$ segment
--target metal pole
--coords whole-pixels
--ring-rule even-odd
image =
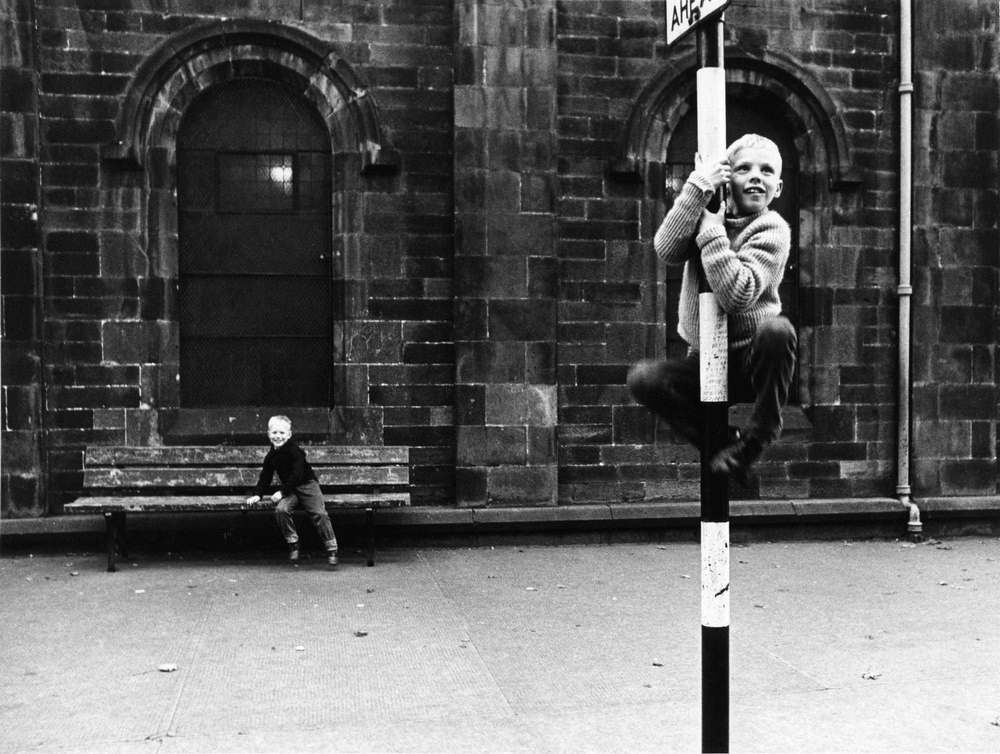
[[[912,78],[913,43],[912,38],[912,0],[903,0],[900,5],[900,81],[899,85],[900,129],[900,186],[898,278],[897,293],[899,297],[898,360],[897,481],[896,491],[902,503],[909,506],[908,534],[914,541],[922,537],[922,525],[918,505],[912,500],[909,467],[912,453],[910,425],[911,373],[911,305],[913,290],[911,283],[912,191],[912,148],[913,136],[912,115],[914,86]]]
[[[702,630],[702,748],[704,752],[729,752],[729,593],[730,585],[728,476],[711,472],[710,460],[728,442],[728,337],[726,316],[709,287],[699,260],[699,340],[700,392],[704,421],[703,443],[701,461],[701,608]],[[698,28],[699,67],[696,83],[698,134],[698,150],[704,161],[714,161],[724,155],[726,146],[725,87],[723,23],[721,17]]]

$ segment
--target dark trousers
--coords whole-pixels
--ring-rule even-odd
[[[314,480],[298,486],[293,494],[282,497],[275,507],[275,516],[282,534],[289,545],[297,544],[299,540],[293,517],[293,512],[299,505],[307,511],[326,549],[332,551],[338,548],[336,537],[328,514],[326,510],[324,498],[319,483]]]
[[[729,351],[728,394],[730,403],[754,403],[749,426],[744,429],[744,436],[753,437],[765,445],[777,439],[782,428],[781,409],[787,401],[789,387],[796,362],[797,337],[794,328],[787,318],[781,316],[762,321],[750,345]],[[702,421],[700,408],[699,353],[691,353],[686,358],[670,360],[645,360],[633,365],[628,375],[628,384],[635,399],[668,422],[675,432],[698,448],[702,446]]]

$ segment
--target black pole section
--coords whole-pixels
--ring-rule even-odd
[[[703,437],[701,469],[702,713],[702,748],[704,752],[729,752],[729,499],[728,476],[711,472],[710,461],[728,443],[728,340],[725,318],[712,293],[699,260],[698,265],[700,322],[701,400],[703,420]],[[699,101],[699,150],[704,160],[718,159],[719,142],[725,146],[725,104],[724,89],[723,22],[715,20],[698,27],[698,62],[702,69],[719,69],[699,80],[697,98],[712,97],[721,101]],[[712,201],[709,208],[718,211],[722,191]]]

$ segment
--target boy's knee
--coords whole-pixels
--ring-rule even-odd
[[[785,316],[769,318],[759,325],[756,336],[757,347],[768,352],[778,354],[790,351],[794,354],[794,350],[797,345],[797,337],[794,326]]]
[[[644,360],[634,364],[629,370],[627,377],[627,385],[634,396],[639,397],[648,393],[651,386],[655,382],[656,368],[656,362],[651,360]]]

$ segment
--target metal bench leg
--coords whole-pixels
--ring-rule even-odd
[[[374,519],[374,507],[366,507],[366,527],[367,549],[367,565],[370,567],[374,566],[375,560],[375,542]]]
[[[119,547],[119,539],[122,532],[124,521],[124,513],[118,512],[105,512],[106,532],[107,564],[107,572],[113,572],[117,571],[116,559]]]
[[[127,539],[127,534],[126,515],[123,511],[119,513],[118,528],[118,552],[120,557],[125,559],[129,558]]]

